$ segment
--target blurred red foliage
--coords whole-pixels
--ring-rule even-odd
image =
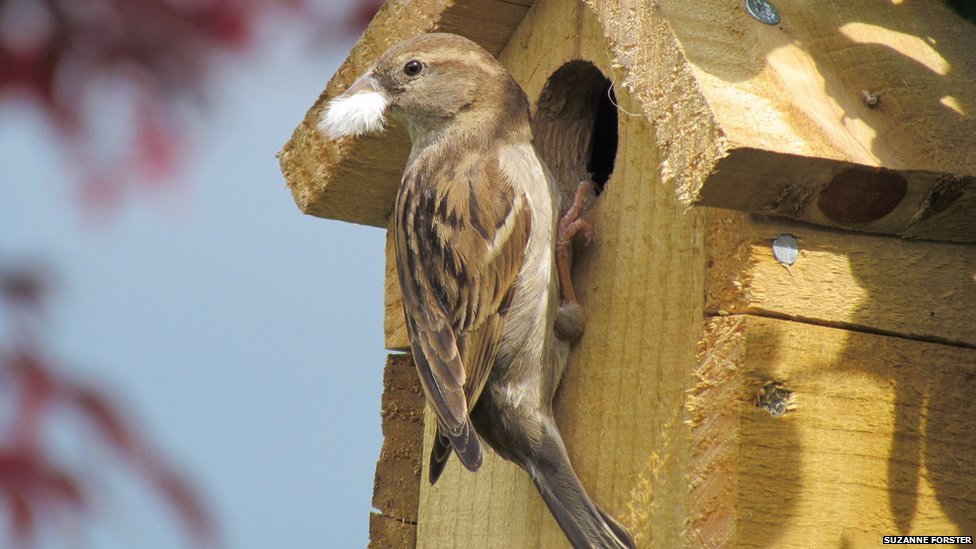
[[[338,21],[328,0],[318,5],[312,0],[0,0],[0,100],[16,93],[27,97],[56,129],[79,176],[81,195],[90,207],[116,204],[121,191],[132,183],[162,181],[178,163],[182,128],[175,112],[182,101],[203,97],[212,63],[226,53],[240,53],[253,44],[259,22],[275,12],[297,12],[296,21],[335,33],[359,32],[380,6],[381,0],[362,0]],[[28,546],[47,517],[90,511],[92,485],[68,463],[62,463],[44,441],[54,411],[84,419],[104,446],[123,458],[175,510],[192,538],[204,545],[215,541],[215,527],[192,487],[173,470],[111,399],[94,387],[77,380],[46,358],[40,319],[48,292],[42,269],[10,269],[0,263],[0,327],[8,326],[10,334],[0,334],[0,419],[9,420],[0,431],[0,513],[8,514],[11,543]],[[100,98],[90,96],[120,89],[131,107],[127,138],[111,145],[122,149],[106,161],[89,145],[97,132],[91,107]]]
[[[364,0],[338,19],[328,0],[53,0],[0,0],[0,97],[14,93],[24,94],[46,114],[62,137],[83,186],[81,195],[90,207],[112,205],[127,184],[165,180],[178,162],[182,127],[174,111],[181,100],[202,98],[211,63],[223,54],[240,53],[253,43],[258,24],[270,15],[289,12],[301,16],[295,18],[296,24],[310,25],[329,34],[359,32],[380,6],[381,0]],[[111,145],[119,149],[110,161],[99,157],[91,148],[93,115],[85,110],[108,90],[121,90],[128,100],[129,136]],[[125,109],[123,105],[113,103],[113,109]]]
[[[166,463],[112,401],[97,389],[73,379],[42,356],[37,318],[43,310],[47,287],[41,270],[24,268],[16,270],[0,270],[0,307],[10,328],[8,347],[0,346],[0,388],[5,396],[13,397],[12,407],[4,410],[8,423],[0,436],[0,501],[9,516],[11,544],[27,547],[43,523],[37,520],[44,517],[61,517],[66,511],[80,515],[89,508],[89,488],[83,474],[64,463],[46,443],[45,432],[49,430],[53,412],[65,412],[86,422],[101,442],[130,465],[132,471],[141,476],[174,510],[191,537],[202,546],[212,544],[216,538],[215,528],[207,511],[191,486]]]

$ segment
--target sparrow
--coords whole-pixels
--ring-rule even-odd
[[[332,139],[384,129],[387,113],[403,122],[412,144],[395,203],[393,228],[398,275],[412,352],[426,399],[436,416],[438,432],[430,458],[429,481],[435,484],[452,452],[468,470],[477,471],[483,460],[482,443],[527,471],[561,529],[575,548],[634,548],[634,543],[627,530],[592,501],[575,474],[553,415],[552,401],[568,358],[570,343],[581,335],[586,321],[570,284],[567,247],[576,234],[588,235],[590,228],[579,215],[590,186],[582,183],[565,215],[560,220],[559,187],[533,145],[528,97],[510,74],[492,55],[470,40],[453,34],[433,33],[395,43],[346,91],[328,102],[318,128]]]

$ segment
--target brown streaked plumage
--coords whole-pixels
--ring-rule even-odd
[[[552,414],[552,400],[568,358],[569,340],[582,334],[583,312],[576,302],[561,303],[555,248],[559,207],[554,181],[532,145],[528,99],[509,73],[489,54],[469,40],[451,34],[430,34],[395,44],[344,94],[330,103],[320,127],[332,137],[364,133],[382,125],[385,111],[403,120],[413,145],[396,201],[393,228],[398,271],[411,346],[425,395],[438,420],[438,436],[431,455],[429,477],[434,484],[453,450],[466,468],[477,471],[482,461],[481,440],[528,472],[561,528],[575,547],[634,547],[628,532],[589,498],[573,470]],[[560,225],[562,245],[567,245],[568,235],[587,228],[574,209],[568,222]]]

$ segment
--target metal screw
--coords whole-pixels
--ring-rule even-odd
[[[867,90],[861,90],[862,100],[865,105],[869,108],[875,108],[880,104],[881,93],[871,92]]]
[[[745,0],[745,6],[749,14],[759,21],[769,25],[777,25],[781,19],[779,13],[771,3],[766,0]]]
[[[755,402],[756,406],[765,409],[768,413],[774,417],[781,417],[789,411],[796,409],[796,401],[794,393],[787,388],[783,382],[777,381],[769,381],[757,392]]]
[[[788,266],[792,265],[797,261],[799,252],[798,243],[797,239],[793,235],[787,234],[781,234],[772,242],[772,250],[775,258],[781,263]]]

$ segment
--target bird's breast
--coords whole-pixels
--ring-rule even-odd
[[[532,217],[532,229],[526,245],[524,261],[515,282],[515,290],[507,317],[505,332],[499,351],[500,358],[528,358],[527,355],[537,355],[536,359],[541,359],[557,306],[555,289],[553,241],[555,222],[553,198],[550,192],[546,171],[530,143],[519,143],[503,147],[499,155],[501,172],[517,192],[522,193],[529,204]]]

